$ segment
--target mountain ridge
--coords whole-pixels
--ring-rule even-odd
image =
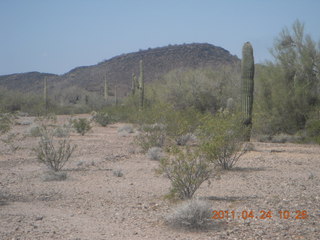
[[[207,43],[192,43],[190,44],[169,45],[163,47],[151,48],[134,52],[119,55],[90,66],[83,66],[75,67],[65,74],[59,75],[48,73],[31,72],[25,73],[18,73],[0,76],[0,85],[9,89],[18,90],[25,92],[39,92],[43,86],[41,82],[46,76],[48,79],[48,85],[52,88],[59,88],[63,89],[72,86],[77,86],[93,92],[101,92],[105,76],[111,89],[117,87],[119,90],[119,96],[124,96],[130,91],[132,74],[139,75],[139,61],[143,59],[144,63],[145,79],[146,83],[155,81],[159,79],[168,72],[177,69],[204,68],[208,67],[215,68],[222,65],[232,65],[240,62],[239,58],[223,48]]]

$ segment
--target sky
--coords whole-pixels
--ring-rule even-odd
[[[262,63],[267,60],[272,60],[269,50],[272,46],[275,39],[284,27],[291,27],[295,20],[299,19],[305,26],[305,32],[310,34],[315,41],[320,41],[320,0],[314,0],[0,0],[0,75],[34,71],[63,74],[78,66],[84,66],[93,65],[118,55],[150,48],[166,46],[170,44],[197,43],[208,43],[225,48],[232,54],[241,58],[242,45],[249,40],[252,44],[254,49],[255,62]]]

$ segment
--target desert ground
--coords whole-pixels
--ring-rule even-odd
[[[196,193],[195,197],[209,201],[213,211],[234,211],[234,217],[213,219],[210,227],[204,230],[192,231],[185,229],[178,229],[168,226],[164,219],[179,202],[172,202],[163,197],[169,192],[170,182],[166,177],[156,173],[159,163],[140,153],[134,142],[135,133],[119,134],[118,129],[125,124],[118,123],[102,127],[95,125],[90,132],[83,136],[76,133],[71,134],[72,144],[76,144],[77,148],[63,170],[67,175],[67,179],[63,181],[45,181],[46,166],[38,162],[33,150],[40,138],[28,136],[28,132],[34,121],[34,117],[20,117],[11,132],[18,133],[16,143],[19,148],[14,151],[6,143],[0,142],[0,240],[64,239],[69,240],[138,239],[200,239],[320,239],[320,145],[280,144],[252,142],[253,146],[251,151],[242,156],[235,169],[216,173],[209,182],[205,182]],[[245,219],[241,216],[252,211],[254,217]],[[278,211],[288,211],[285,220]],[[60,122],[66,121],[68,116],[58,116]]]

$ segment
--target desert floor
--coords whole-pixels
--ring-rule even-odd
[[[134,134],[118,134],[118,128],[126,124],[115,124],[104,127],[94,126],[92,130],[83,137],[76,133],[71,134],[72,143],[78,146],[63,171],[67,173],[67,179],[63,181],[43,181],[47,168],[38,162],[32,150],[37,144],[39,138],[26,135],[34,123],[34,117],[21,117],[15,121],[21,123],[10,130],[18,135],[15,144],[21,148],[12,151],[7,143],[0,142],[0,240],[26,239],[30,240],[41,239],[93,240],[98,239],[210,239],[320,239],[320,146],[314,145],[280,144],[252,142],[254,149],[243,156],[234,170],[221,173],[211,179],[210,184],[205,182],[196,193],[196,197],[208,200],[213,210],[234,212],[235,216],[218,220],[212,219],[212,227],[202,231],[192,231],[171,228],[165,224],[164,217],[176,204],[164,199],[170,188],[170,182],[166,177],[155,173],[159,163],[138,152],[134,142]],[[289,211],[288,219],[281,219],[278,211]],[[242,215],[253,210],[254,218],[242,219]],[[67,121],[68,116],[59,116],[59,122]],[[124,175],[120,177],[113,173],[120,170]],[[265,220],[264,212],[271,212]]]

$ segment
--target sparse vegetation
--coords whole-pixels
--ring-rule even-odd
[[[13,123],[13,116],[11,114],[7,113],[8,114],[3,113],[1,114],[0,112],[0,135],[5,133],[9,131],[10,130]]]

